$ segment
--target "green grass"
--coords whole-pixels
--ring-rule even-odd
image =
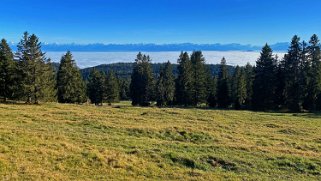
[[[97,107],[90,105],[66,105],[51,103],[38,106],[30,105],[6,105],[0,104],[0,180],[7,180],[138,180],[306,180],[321,180],[321,116],[314,114],[299,114],[265,113],[245,111],[233,111],[194,109],[169,109],[131,107],[128,103],[122,103],[116,107]]]

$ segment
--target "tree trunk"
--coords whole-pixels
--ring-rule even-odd
[[[34,104],[38,104],[38,95],[37,97],[38,90],[39,89],[35,88],[34,95]]]

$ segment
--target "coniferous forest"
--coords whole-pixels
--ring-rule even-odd
[[[41,48],[41,43],[37,36],[26,32],[22,37],[15,53],[11,50],[6,40],[2,38],[0,48],[0,97],[3,102],[21,101],[30,104],[36,104],[44,102],[74,103],[81,104],[87,102],[97,105],[108,104],[122,100],[131,100],[133,106],[149,106],[155,104],[160,107],[204,107],[226,109],[244,109],[262,111],[287,111],[292,112],[311,111],[321,111],[321,53],[318,35],[313,35],[308,42],[303,41],[297,36],[293,37],[287,52],[284,57],[277,57],[269,45],[264,45],[255,65],[237,66],[232,69],[228,66],[228,61],[223,57],[219,66],[218,72],[214,73],[206,62],[201,51],[195,51],[191,53],[183,52],[178,56],[177,64],[173,65],[169,62],[162,64],[156,72],[152,67],[152,61],[150,57],[141,53],[137,55],[130,78],[124,77],[113,71],[106,72],[92,68],[86,78],[82,75],[73,58],[72,53],[68,51],[61,59],[59,66],[55,67],[51,60],[47,58]]]

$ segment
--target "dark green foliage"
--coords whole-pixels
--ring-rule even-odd
[[[207,104],[211,107],[228,108],[233,105],[235,109],[246,109],[265,110],[279,109],[297,112],[302,110],[317,111],[321,110],[321,53],[318,35],[313,35],[308,44],[300,41],[299,36],[294,36],[287,54],[280,62],[277,56],[273,56],[272,49],[266,44],[262,49],[260,57],[257,61],[257,66],[253,67],[249,64],[243,67],[234,67],[226,65],[226,61],[224,57],[219,65],[206,65],[201,51],[195,51],[189,56],[188,52],[181,53],[177,64],[172,65],[168,62],[161,64],[152,64],[149,56],[138,53],[135,63],[120,63],[108,65],[103,65],[92,68],[83,69],[81,74],[74,61],[70,52],[63,56],[60,64],[50,62],[41,50],[41,44],[36,35],[29,35],[26,31],[18,46],[18,50],[16,54],[17,60],[14,60],[14,56],[6,41],[2,40],[0,46],[0,98],[5,101],[9,99],[18,100],[24,100],[28,103],[37,103],[41,101],[55,101],[57,96],[60,103],[81,103],[86,102],[86,86],[82,78],[88,80],[87,93],[92,103],[101,104],[105,101],[110,103],[131,98],[133,105],[147,106],[153,101],[157,101],[158,106],[169,106],[174,105],[195,106]],[[157,77],[156,88],[153,80]]]
[[[187,52],[183,53],[182,51],[178,60],[178,76],[176,80],[176,90],[175,94],[176,100],[175,99],[176,104],[180,105],[184,105],[186,106],[191,104],[192,103],[192,99],[191,95],[192,95],[191,91],[192,85],[192,74],[191,76],[192,68],[192,64],[190,60],[189,56]]]
[[[97,105],[101,105],[105,101],[110,105],[111,103],[116,102],[120,100],[120,94],[119,81],[111,70],[106,77],[104,73],[100,71],[95,70],[97,69],[93,69],[88,78],[87,89],[87,94],[93,104]]]
[[[47,59],[46,65],[43,66],[43,71],[44,73],[42,75],[43,87],[41,93],[42,101],[49,102],[55,102],[57,101],[57,97],[56,80],[56,73],[50,59]]]
[[[5,39],[1,39],[0,50],[0,98],[2,97],[4,102],[6,102],[8,98],[13,98],[15,95],[17,88],[16,76],[15,74],[17,70],[17,64],[13,59],[13,54],[10,48]]]
[[[254,67],[248,63],[247,63],[245,67],[244,68],[245,77],[246,83],[246,94],[245,105],[247,109],[251,109],[252,107],[253,91],[253,85],[255,74]]]
[[[220,71],[218,76],[217,91],[217,99],[218,107],[221,108],[227,108],[230,106],[231,102],[230,93],[231,95],[229,79],[230,80],[228,69],[227,71],[226,59],[223,57],[221,61],[221,66]]]
[[[150,57],[139,53],[136,60],[135,61],[136,63],[133,70],[131,78],[130,90],[132,101],[132,105],[136,105],[145,106],[149,105],[152,100],[154,96],[154,84],[153,75],[150,63]]]
[[[278,63],[278,64],[276,72],[276,89],[274,97],[274,102],[277,108],[279,109],[284,107],[285,105],[286,100],[285,97],[285,61],[283,60]]]
[[[312,73],[312,65],[308,57],[308,51],[307,44],[304,40],[302,43],[302,47],[300,71],[302,92],[302,108],[305,109],[315,109],[315,107],[311,92],[313,89],[309,88],[312,82],[312,76],[309,75]]]
[[[101,105],[103,102],[105,87],[105,78],[103,74],[103,73],[100,72],[94,69],[93,69],[89,76],[87,86],[87,93],[89,98],[93,104],[97,105]]]
[[[255,73],[255,77],[253,85],[253,109],[258,110],[262,110],[273,109],[275,108],[274,99],[276,88],[276,79],[277,63],[273,55],[272,49],[266,44],[262,49],[260,57],[257,61],[256,64]]]
[[[321,54],[320,49],[318,36],[314,34],[311,38],[309,42],[309,46],[305,49],[307,50],[302,53],[304,67],[303,71],[304,84],[306,92],[304,99],[303,106],[305,109],[312,110],[320,110],[321,106],[321,103],[318,101],[321,93],[321,66],[320,62],[321,58]]]
[[[156,97],[157,105],[161,107],[162,106],[168,106],[173,104],[174,97],[175,91],[175,82],[172,67],[171,63],[168,61],[165,66],[164,68],[161,68],[160,75],[157,82],[156,87]]]
[[[120,100],[129,100],[130,98],[130,81],[127,79],[123,78],[119,78],[118,80],[119,82]]]
[[[207,84],[207,80],[208,76],[205,65],[205,60],[201,51],[196,51],[192,53],[191,58],[192,70],[189,74],[193,75],[192,76],[192,86],[190,91],[192,100],[192,105],[196,106],[201,103],[205,103],[207,100],[208,93]]]
[[[247,94],[247,90],[246,77],[244,68],[239,68],[241,67],[237,66],[234,73],[232,81],[232,92],[233,104],[235,109],[239,109],[243,108],[245,103]]]
[[[131,76],[135,63],[114,63],[110,64],[104,64],[93,67],[81,69],[81,73],[83,77],[84,80],[87,80],[92,69],[95,69],[102,72],[106,75],[107,75],[109,71],[113,71],[119,78],[124,79],[130,80]],[[153,66],[153,70],[155,69]]]
[[[101,71],[106,74],[110,71],[112,71],[116,74],[118,78],[130,80],[133,70],[135,63],[114,63],[110,64],[104,64],[93,67],[81,69],[81,73],[85,81],[86,80],[87,80],[92,69],[97,69],[95,70]],[[216,64],[206,64],[212,76],[217,76],[220,68],[220,65]],[[151,63],[151,68],[154,75],[159,75],[160,67],[165,65],[165,63]],[[178,78],[179,71],[178,64],[172,64],[174,76]],[[235,67],[227,64],[228,70],[230,73],[234,72]],[[56,66],[58,70],[59,64],[57,66],[55,62],[55,68]]]
[[[38,104],[39,100],[46,101],[51,100],[51,101],[55,100],[56,91],[54,87],[54,71],[51,65],[50,61],[45,58],[45,54],[41,50],[41,44],[39,41],[38,37],[34,34],[30,36],[26,31],[23,37],[18,46],[17,56],[19,60],[19,69],[20,75],[22,79],[22,91],[27,103],[33,103]]]
[[[208,80],[208,87],[209,85],[208,94],[208,98],[207,103],[208,101],[208,106],[213,108],[217,106],[217,78],[216,76],[212,78],[209,79],[211,80]]]
[[[85,91],[86,93],[86,87],[84,82],[80,74],[80,72],[74,60],[73,59],[71,52],[68,51],[61,59],[60,66],[57,75],[58,100],[61,103],[83,103],[87,101]]]
[[[107,76],[106,78],[105,87],[105,93],[104,98],[107,102],[109,104],[119,101],[120,97],[119,99],[120,93],[119,88],[119,84],[118,80],[113,71],[110,71]]]
[[[285,85],[285,95],[287,108],[291,111],[296,112],[301,111],[302,105],[303,92],[301,71],[302,61],[302,44],[300,43],[300,39],[298,36],[294,36],[292,39],[291,45],[289,49],[287,54],[285,56],[284,61]]]

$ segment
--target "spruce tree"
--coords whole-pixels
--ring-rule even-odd
[[[111,104],[111,103],[119,101],[119,84],[118,80],[113,71],[109,71],[106,78],[105,87],[105,99],[110,106]]]
[[[201,103],[205,103],[206,102],[208,97],[207,84],[207,74],[208,72],[206,71],[205,60],[201,51],[194,51],[191,56],[192,69],[191,74],[192,72],[192,88],[190,92],[191,92],[192,102],[193,105],[196,106]]]
[[[103,101],[105,88],[104,86],[105,82],[105,78],[102,72],[100,72],[95,69],[93,69],[90,73],[88,78],[87,89],[87,93],[89,98],[93,104],[98,105],[102,105]]]
[[[41,44],[37,36],[33,34],[29,36],[29,35],[26,31],[23,37],[18,45],[18,49],[17,56],[19,60],[19,70],[23,79],[22,84],[23,93],[27,103],[31,103],[38,104],[39,101],[55,100],[55,96],[56,92],[54,85],[54,71],[49,60],[45,58],[45,54],[41,50]]]
[[[130,92],[129,88],[130,82],[128,79],[121,78],[123,79],[117,79],[119,80],[120,96],[120,100],[129,100],[130,98]]]
[[[15,76],[16,70],[16,63],[14,60],[14,56],[10,48],[5,39],[1,39],[0,50],[0,97],[2,97],[4,102],[6,102],[8,98],[13,98],[15,93],[16,87],[16,80]]]
[[[144,106],[148,106],[153,99],[154,97],[154,82],[152,70],[150,63],[151,61],[149,56],[143,55],[140,51],[135,61],[135,63],[131,77],[130,92],[131,93],[132,105],[137,106],[135,105]]]
[[[302,89],[302,79],[301,75],[302,55],[302,44],[300,43],[300,39],[299,37],[295,35],[292,39],[291,46],[290,46],[287,54],[286,54],[284,59],[285,63],[284,67],[285,75],[285,90],[286,102],[287,108],[291,111],[296,112],[301,111],[302,105],[302,96],[303,98]]]
[[[241,109],[244,105],[246,98],[247,94],[246,83],[246,78],[244,69],[237,66],[234,73],[233,78],[232,85],[232,89],[233,95],[232,93],[233,98],[233,102],[235,110],[236,109]]]
[[[181,52],[181,53],[178,60],[178,68],[177,66],[178,72],[178,76],[176,80],[175,103],[179,105],[182,105],[187,106],[191,104],[192,104],[192,96],[191,98],[192,93],[191,92],[193,80],[192,75],[192,64],[188,53],[186,52]]]
[[[312,72],[312,67],[311,62],[308,57],[308,49],[307,44],[304,40],[302,43],[302,47],[301,60],[300,70],[302,93],[302,108],[308,110],[310,110],[314,108],[315,106],[313,105],[314,103],[313,99],[310,98],[312,98],[310,93],[311,89],[309,87],[311,84],[311,80],[312,80],[310,75]]]
[[[272,49],[271,49],[269,45],[266,44],[262,49],[260,56],[256,63],[255,73],[255,77],[253,85],[253,109],[257,110],[261,110],[274,109],[275,107],[274,101],[274,97],[276,89],[276,85],[275,83],[276,79],[277,63],[273,55]]]
[[[253,90],[253,85],[255,73],[254,75],[254,68],[251,64],[247,63],[244,69],[246,82],[246,91],[247,89],[245,103],[247,109],[251,109],[252,107]]]
[[[165,68],[161,68],[160,75],[157,82],[156,87],[156,97],[157,105],[161,107],[162,106],[168,106],[173,104],[174,97],[175,93],[175,83],[172,66],[170,62],[169,61],[165,64]]]
[[[216,77],[212,77],[210,78],[212,79],[208,80],[208,84],[209,88],[208,93],[209,93],[207,102],[209,107],[214,108],[217,106],[217,77],[215,76]]]
[[[85,95],[86,89],[85,84],[82,78],[78,67],[77,67],[75,62],[70,51],[68,51],[61,59],[59,69],[57,75],[58,100],[61,103],[82,103],[86,102],[86,93]]]
[[[276,73],[276,88],[274,98],[274,102],[277,108],[279,109],[284,107],[286,103],[285,92],[285,63],[284,59],[279,62],[280,61],[276,61],[278,62]],[[278,57],[276,57],[276,60],[278,60]]]
[[[217,99],[218,107],[221,108],[228,108],[230,105],[231,101],[230,94],[231,94],[230,89],[229,78],[229,74],[226,63],[226,59],[223,57],[221,61],[221,63],[218,77],[217,90]]]
[[[304,71],[306,72],[304,75],[305,85],[307,86],[306,90],[306,94],[303,105],[305,109],[311,110],[313,111],[317,110],[321,110],[321,66],[320,62],[321,58],[321,54],[318,36],[314,34],[310,39],[309,44],[307,48],[307,54],[306,58],[303,58],[303,62],[305,59],[305,67]],[[306,53],[302,53],[303,56]]]
[[[41,96],[39,97],[42,97],[42,101],[49,102],[56,102],[57,100],[56,77],[56,73],[54,69],[54,67],[51,61],[51,59],[47,59],[46,63],[47,64],[43,65],[43,72],[44,72],[42,76],[43,86],[42,90],[40,93]]]

